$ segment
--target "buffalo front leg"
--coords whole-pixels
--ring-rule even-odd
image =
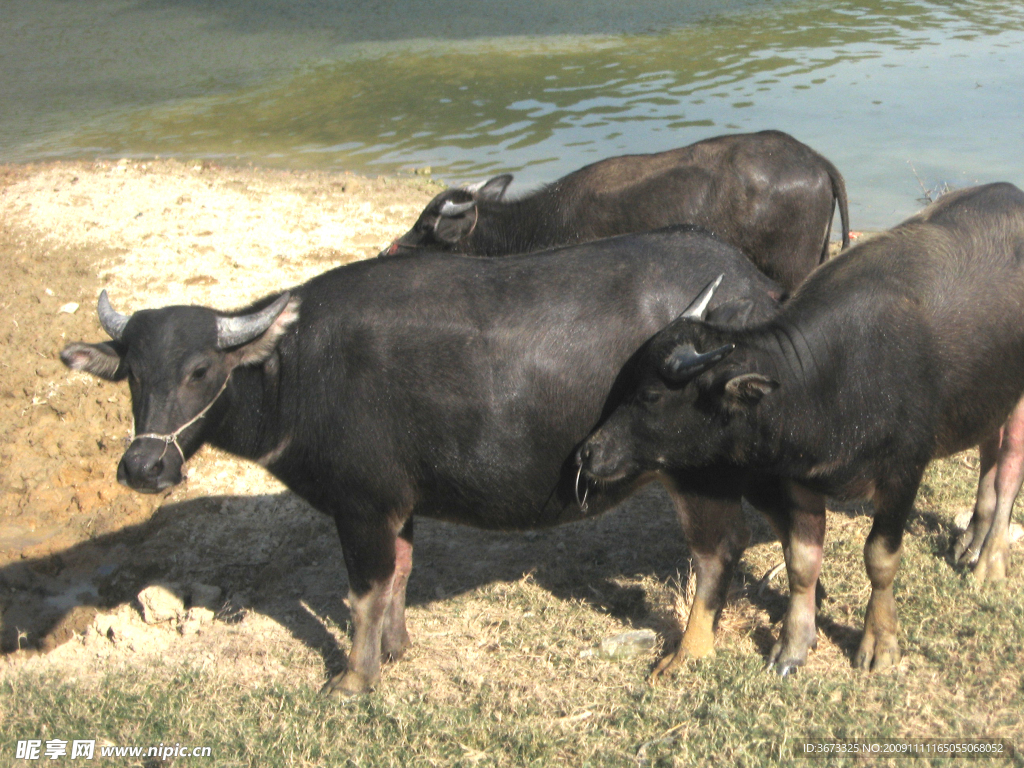
[[[879,671],[893,666],[899,661],[898,624],[892,584],[901,559],[904,527],[911,511],[923,469],[923,465],[913,481],[896,486],[879,486],[874,494],[875,517],[864,547],[864,558],[871,591],[865,615],[864,634],[855,658],[855,665],[864,670]]]
[[[661,660],[652,673],[652,681],[666,673],[676,672],[685,660],[706,657],[714,652],[714,632],[717,621],[724,606],[737,564],[749,540],[749,530],[744,520],[737,482],[728,482],[729,489],[706,487],[708,479],[704,477],[699,494],[673,480],[665,483],[676,507],[677,513],[692,554],[696,587],[686,626],[678,649]]]
[[[816,593],[821,567],[826,521],[825,501],[823,496],[788,480],[762,477],[752,481],[748,493],[752,503],[770,519],[782,543],[789,585],[790,598],[777,641],[768,656],[767,667],[784,677],[794,672],[806,662],[809,651],[817,646],[816,623]]]
[[[397,610],[393,608],[393,591],[401,568],[396,566],[400,549],[397,536],[385,520],[374,526],[354,526],[337,516],[336,520],[350,582],[349,601],[353,631],[352,643],[346,670],[331,678],[321,691],[326,695],[343,698],[369,692],[379,683],[383,640],[385,636],[385,626],[389,627],[389,642],[400,646],[408,641],[404,623],[404,586],[408,576],[407,568],[401,582],[402,604]],[[411,568],[411,543],[406,542],[408,563]]]

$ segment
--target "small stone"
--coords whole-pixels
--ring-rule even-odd
[[[643,629],[620,634],[602,640],[598,649],[598,655],[602,658],[612,660],[620,660],[631,659],[646,654],[654,649],[658,636],[653,630]]]
[[[172,620],[185,612],[184,600],[182,596],[182,591],[179,585],[170,583],[163,583],[149,586],[142,590],[137,597],[138,601],[142,608],[143,618],[147,624],[155,624]]]

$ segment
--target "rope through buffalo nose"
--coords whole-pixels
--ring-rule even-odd
[[[169,434],[147,433],[140,435],[134,435],[129,445],[140,439],[156,439],[164,442],[165,446],[158,460],[162,460],[167,451],[168,445],[173,445],[179,451],[183,465],[186,461],[183,450],[178,442],[178,437],[182,432],[200,419],[204,417],[227,387],[230,377],[230,372],[220,389],[211,401],[198,413],[188,421]]]
[[[578,469],[577,477],[574,486],[575,496],[580,509],[584,512],[588,512],[588,507],[586,502],[589,490],[589,482],[584,485],[584,492],[582,500],[580,499],[579,486],[580,480],[582,473],[582,462]]]

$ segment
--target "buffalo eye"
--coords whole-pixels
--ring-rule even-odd
[[[208,366],[202,365],[193,370],[190,376],[190,381],[195,382],[199,382],[205,379],[206,375],[208,371]]]
[[[653,405],[661,401],[663,394],[661,390],[654,388],[644,388],[639,391],[638,397],[641,403],[648,405]]]

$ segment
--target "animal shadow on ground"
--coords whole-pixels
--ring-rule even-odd
[[[346,657],[331,628],[347,629],[351,617],[345,601],[349,586],[333,522],[288,492],[261,496],[209,496],[164,505],[147,522],[92,539],[48,557],[18,561],[0,569],[0,640],[3,652],[34,648],[49,650],[86,629],[98,611],[131,602],[143,588],[154,583],[203,584],[219,587],[223,596],[218,618],[230,622],[250,610],[269,617],[322,657],[330,675],[344,669]],[[632,627],[655,629],[671,649],[680,638],[672,604],[652,605],[638,578],[650,577],[663,584],[686,584],[690,574],[689,551],[665,492],[654,483],[605,515],[548,529],[523,532],[496,532],[417,518],[413,571],[406,602],[415,607],[445,600],[493,582],[515,582],[529,573],[536,584],[560,599],[584,602]],[[737,577],[741,594],[776,623],[785,612],[786,592],[758,584],[762,573],[748,573],[743,566]],[[826,619],[819,628],[852,655],[860,631]],[[763,518],[748,509],[754,544],[775,538]],[[766,657],[774,640],[767,626],[754,632],[754,641]]]

